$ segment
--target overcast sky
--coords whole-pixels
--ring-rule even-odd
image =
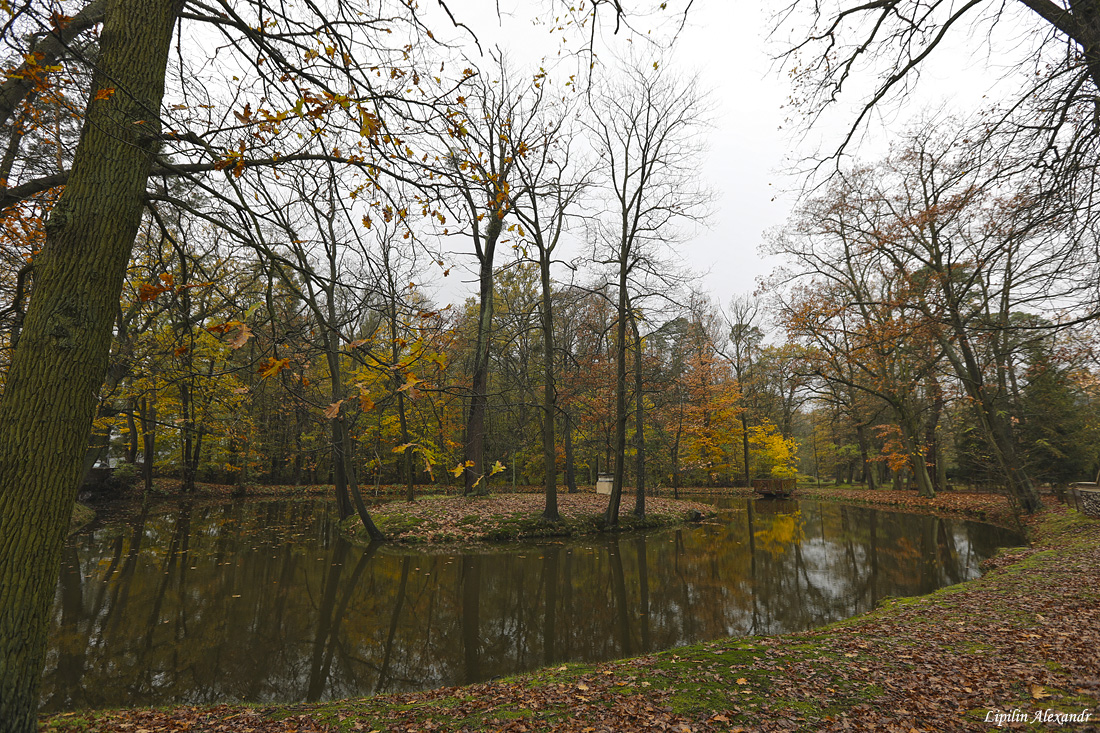
[[[854,114],[852,106],[841,106],[809,136],[786,121],[790,110],[783,108],[790,91],[786,75],[770,59],[779,46],[768,42],[771,14],[758,4],[699,0],[691,7],[686,26],[677,38],[672,63],[685,75],[697,73],[715,109],[708,151],[700,173],[718,195],[711,224],[679,248],[688,267],[701,274],[695,284],[715,300],[726,304],[731,296],[754,291],[758,281],[777,265],[758,254],[765,230],[783,225],[790,212],[800,180],[787,172],[822,146],[835,146]],[[985,104],[983,97],[996,94],[1005,69],[991,64],[984,36],[970,37],[965,30],[954,37],[925,70],[915,94],[905,103],[885,108],[859,152],[862,157],[875,158],[886,152],[890,129],[900,129],[923,110],[939,108],[963,115]],[[494,0],[469,1],[451,9],[476,32],[483,48],[498,46],[519,63],[536,63],[541,56],[553,55],[561,42],[532,21],[532,12],[543,3],[500,1],[501,16],[497,14]],[[1003,24],[995,41],[999,50],[1013,40],[1011,25]],[[625,33],[605,39],[603,57],[610,58],[610,46],[623,43]],[[457,283],[450,282],[441,291],[444,301],[453,297]]]

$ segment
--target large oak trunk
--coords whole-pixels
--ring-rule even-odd
[[[113,322],[132,245],[142,217],[145,188],[152,161],[168,53],[177,6],[172,0],[117,0],[109,5],[100,39],[101,53],[83,129],[67,187],[48,223],[46,244],[35,264],[35,286],[0,408],[0,732],[29,733],[37,728],[35,710],[47,639],[48,612],[57,580],[62,545],[72,508],[93,414],[106,370]]]

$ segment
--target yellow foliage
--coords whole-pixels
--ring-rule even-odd
[[[798,455],[798,442],[792,438],[784,438],[774,424],[766,421],[760,425],[749,428],[750,451],[758,469],[765,469],[772,478],[796,478],[799,460]]]

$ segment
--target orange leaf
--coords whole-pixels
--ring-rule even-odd
[[[341,406],[344,400],[341,400],[329,405],[324,412],[325,419],[333,419],[338,416]]]
[[[261,368],[257,371],[263,379],[277,374],[289,365],[289,358],[281,359],[276,359],[269,357],[266,361],[262,363]]]
[[[217,324],[206,327],[206,330],[211,333],[224,334],[236,327],[243,324],[241,322],[233,320],[234,321],[228,321],[222,324]]]
[[[139,287],[138,295],[141,302],[147,302],[153,300],[160,294],[170,289],[167,287],[154,285],[147,283],[142,283]]]
[[[242,347],[252,335],[250,328],[245,324],[238,324],[237,334],[228,342],[229,347],[235,350]]]
[[[94,100],[105,100],[109,99],[113,96],[115,92],[115,88],[102,88],[97,90],[94,96]]]

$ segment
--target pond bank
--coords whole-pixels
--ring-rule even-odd
[[[981,492],[948,491],[940,492],[933,498],[925,498],[910,490],[837,488],[805,486],[797,489],[793,498],[833,501],[856,504],[864,504],[886,508],[899,508],[909,513],[933,514],[939,516],[959,516],[1018,528],[1018,522],[1012,504],[1005,495]]]
[[[395,501],[371,507],[371,515],[379,529],[392,541],[413,544],[449,544],[476,542],[494,542],[546,538],[572,537],[609,531],[602,521],[609,497],[593,494],[565,494],[558,497],[559,522],[548,522],[541,517],[545,504],[545,496],[534,494],[509,494],[478,497],[424,496],[413,502]],[[713,513],[713,507],[697,502],[647,497],[645,518],[638,518],[633,513],[633,497],[624,496],[620,506],[619,525],[611,531],[660,528],[700,519]],[[347,520],[346,528],[358,541],[370,541],[356,515]]]
[[[990,730],[997,714],[1042,714],[1048,722],[1063,714],[1090,712],[1089,724],[1066,722],[1070,730],[1087,730],[1096,723],[1100,693],[1100,660],[1095,653],[1100,637],[1100,523],[1057,506],[1031,522],[1033,547],[1003,552],[987,576],[925,596],[888,602],[875,612],[811,631],[781,636],[725,639],[605,664],[564,664],[497,682],[396,695],[284,706],[226,706],[69,713],[45,719],[46,728],[67,731],[172,730],[339,731],[447,730],[576,731],[659,729],[700,731],[890,729],[911,730]],[[1045,730],[1055,727],[1046,721],[1036,726]]]

